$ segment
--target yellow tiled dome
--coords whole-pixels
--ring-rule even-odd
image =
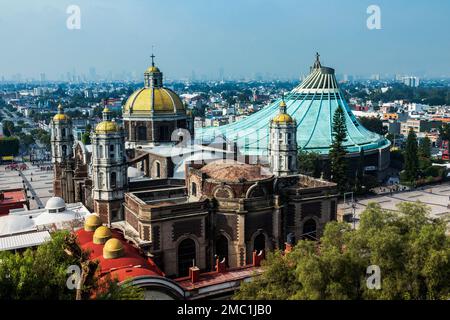
[[[63,108],[61,104],[59,104],[58,107],[58,112],[53,118],[54,121],[60,121],[69,120],[70,118],[70,117],[63,113]]]
[[[98,134],[105,134],[118,132],[120,129],[117,123],[116,123],[112,121],[103,121],[99,123],[98,123],[95,129],[95,132]]]
[[[161,87],[156,87],[152,88],[143,88],[136,91],[129,97],[124,106],[123,113],[142,114],[150,114],[153,110],[153,113],[174,113],[185,110],[183,103],[176,93],[167,88]]]
[[[273,122],[278,123],[292,123],[294,121],[293,118],[289,115],[285,113],[281,113],[283,114],[279,114],[272,119]]]
[[[112,259],[121,257],[124,253],[124,247],[120,240],[114,238],[110,238],[105,244],[103,248],[103,257],[106,259]]]
[[[149,67],[146,71],[147,72],[160,72],[159,68],[155,66],[153,66]]]
[[[93,231],[103,224],[101,222],[101,221],[99,216],[92,214],[87,217],[85,221],[84,228],[87,231]]]
[[[93,237],[93,242],[97,244],[102,244],[106,243],[108,239],[112,236],[112,234],[109,228],[105,226],[99,226],[95,231]]]
[[[70,118],[65,114],[56,114],[53,118],[54,121],[58,121],[67,120]]]

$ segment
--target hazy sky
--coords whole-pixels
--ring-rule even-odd
[[[417,1],[413,0],[313,0],[100,0],[0,0],[0,74],[7,78],[19,72],[24,77],[39,77],[39,73],[45,72],[48,78],[55,79],[69,70],[87,74],[90,67],[95,67],[98,73],[130,71],[140,75],[150,63],[150,56],[153,44],[157,63],[168,78],[190,77],[193,70],[197,76],[218,76],[221,67],[226,77],[251,77],[258,73],[284,77],[297,77],[306,72],[313,61],[315,52],[319,51],[323,65],[334,67],[337,73],[358,74],[411,74],[433,76],[450,76],[450,1],[444,0]],[[381,30],[369,30],[366,25],[367,7],[376,3],[381,9]],[[81,30],[70,30],[65,26],[68,15],[65,11],[69,5],[78,5],[81,10]]]

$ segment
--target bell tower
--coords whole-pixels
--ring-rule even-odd
[[[274,117],[270,122],[269,150],[269,161],[271,172],[277,176],[284,176],[298,173],[298,161],[297,156],[298,156],[296,136],[297,130],[297,125],[295,120],[290,115],[286,113],[286,104],[283,98],[279,105],[279,114]]]
[[[74,140],[72,130],[72,122],[69,116],[64,113],[63,107],[59,104],[58,108],[58,112],[53,118],[50,125],[51,127],[51,144],[52,160],[54,172],[53,189],[54,195],[63,198],[66,203],[73,203],[75,198],[73,180],[73,166],[74,162],[73,157],[73,150]]]
[[[64,113],[63,107],[60,104],[58,107],[58,112],[53,118],[51,122],[51,139],[52,159],[52,163],[56,163],[60,164],[65,162],[73,156],[73,148],[74,140],[72,130],[72,122],[69,116]]]
[[[125,134],[123,129],[118,126],[118,124],[111,120],[111,113],[106,106],[103,111],[103,121],[97,125],[92,135],[93,154],[92,155],[92,168],[93,190],[94,210],[100,217],[103,223],[109,224],[123,219],[123,211],[122,204],[124,200],[124,193],[128,187],[127,164],[125,152]]]

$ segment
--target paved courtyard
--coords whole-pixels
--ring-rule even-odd
[[[420,188],[413,190],[388,193],[381,195],[366,197],[359,197],[355,202],[355,214],[358,221],[360,215],[365,209],[370,202],[376,202],[384,209],[393,210],[397,210],[397,204],[404,202],[415,202],[419,201],[428,205],[431,210],[431,217],[450,217],[450,208],[446,207],[450,204],[450,182],[442,184]],[[352,206],[341,201],[338,206],[339,211],[345,213],[352,213]]]
[[[29,162],[26,162],[28,169],[21,171],[10,170],[5,170],[6,165],[0,165],[0,189],[22,188],[24,184],[27,189],[27,196],[29,197],[30,209],[43,208],[47,201],[53,194],[53,170],[42,170],[48,167],[48,165],[33,165]]]

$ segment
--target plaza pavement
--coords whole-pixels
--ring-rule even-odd
[[[397,204],[404,202],[416,202],[418,201],[427,205],[431,209],[430,216],[436,218],[450,218],[450,208],[447,207],[450,203],[450,182],[442,183],[442,184],[418,188],[414,190],[391,192],[380,195],[365,197],[360,197],[355,200],[355,211],[356,221],[358,221],[360,215],[366,208],[370,202],[376,202],[384,209],[397,211]],[[352,208],[350,204],[342,201],[338,204],[338,211],[341,213],[352,213]]]
[[[9,171],[5,170],[6,165],[0,165],[0,190],[4,189],[21,188],[23,187],[23,181],[25,182],[25,186],[28,188],[27,195],[29,197],[30,209],[36,209],[40,207],[44,207],[48,199],[53,196],[53,170],[46,171],[41,169],[42,166],[48,167],[48,165],[33,165],[29,162],[26,162],[28,169],[21,172],[13,170]],[[35,199],[32,199],[33,195]]]

